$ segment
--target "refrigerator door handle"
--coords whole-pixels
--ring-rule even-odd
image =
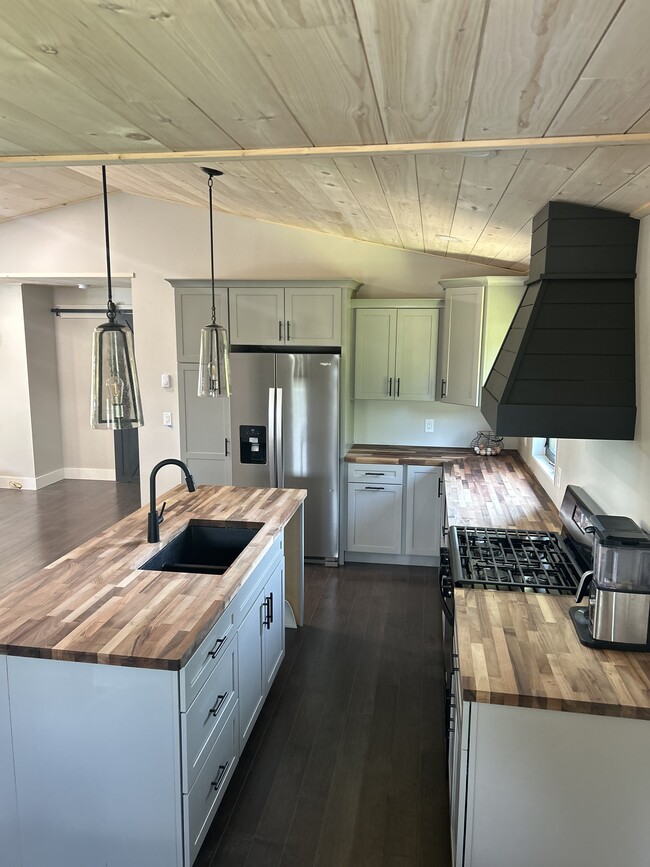
[[[267,449],[269,468],[269,481],[270,487],[277,487],[276,443],[276,407],[275,388],[269,387],[268,408]]]
[[[276,390],[276,419],[275,439],[277,474],[277,487],[284,487],[284,465],[283,442],[283,389],[279,386]]]

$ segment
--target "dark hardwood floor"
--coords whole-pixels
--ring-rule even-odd
[[[136,509],[140,507],[139,485],[104,481],[64,480],[36,491],[0,489],[0,586],[6,586],[13,581],[30,574],[48,564]]]
[[[444,750],[440,611],[431,569],[353,564],[340,569],[306,568],[306,627],[286,632],[288,652],[194,867],[446,867],[450,864],[448,811]]]

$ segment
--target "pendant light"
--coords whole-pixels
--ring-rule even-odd
[[[144,423],[135,361],[132,331],[127,326],[116,324],[116,306],[112,299],[112,290],[106,174],[106,167],[102,165],[102,176],[108,293],[106,314],[108,321],[94,329],[92,358],[91,407],[91,428],[121,430],[141,427]]]
[[[229,348],[227,330],[216,322],[214,260],[213,215],[212,192],[214,176],[220,176],[224,173],[215,169],[203,167],[202,170],[208,175],[210,230],[211,290],[212,294],[211,323],[203,327],[201,333],[198,390],[198,397],[231,396]]]

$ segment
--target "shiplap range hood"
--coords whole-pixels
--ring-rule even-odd
[[[625,440],[633,440],[636,414],[635,369],[634,283],[639,222],[624,213],[563,202],[550,202],[534,217],[531,251],[531,266],[526,291],[482,392],[481,411],[495,432],[500,435]]]

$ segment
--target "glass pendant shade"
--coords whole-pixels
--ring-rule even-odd
[[[217,324],[208,324],[201,329],[198,390],[198,397],[207,396],[211,397],[220,396],[228,397],[231,393],[229,350],[227,333],[225,328]]]
[[[94,329],[92,359],[91,409],[91,427],[97,429],[122,430],[141,427],[144,422],[134,354],[133,336],[131,330],[126,326],[110,321]]]

